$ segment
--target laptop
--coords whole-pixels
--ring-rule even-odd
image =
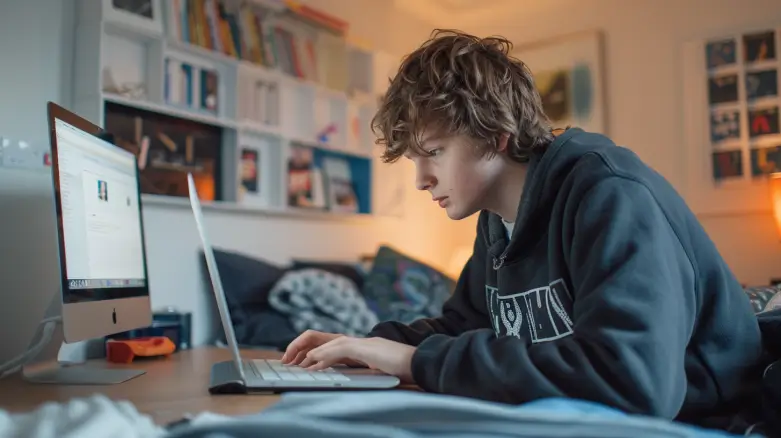
[[[188,174],[189,196],[197,227],[201,240],[209,274],[225,336],[232,356],[232,360],[212,364],[209,387],[209,392],[213,394],[228,393],[273,393],[287,391],[353,389],[373,390],[394,388],[401,383],[397,377],[366,368],[355,368],[344,366],[336,366],[320,371],[309,371],[301,367],[283,364],[278,360],[254,359],[243,359],[240,353],[213,251],[207,236],[201,206],[192,174]]]

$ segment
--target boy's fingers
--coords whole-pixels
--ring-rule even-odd
[[[296,355],[294,359],[289,363],[292,365],[300,365],[300,364],[307,356],[308,351],[301,351],[296,354]]]
[[[307,370],[314,371],[318,371],[326,369],[335,364],[336,362],[331,363],[330,361],[326,360],[318,362],[317,362],[313,364],[310,366],[306,367]]]
[[[304,357],[300,363],[299,366],[303,368],[307,368],[311,366],[317,362],[315,360],[308,357]]]
[[[293,340],[287,347],[285,352],[282,357],[281,361],[284,363],[289,363],[302,351],[307,351],[307,344],[310,344],[314,337],[314,333],[309,331],[303,333]]]

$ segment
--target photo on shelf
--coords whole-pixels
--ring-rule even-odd
[[[241,177],[240,182],[242,191],[246,193],[256,194],[260,191],[259,182],[260,156],[260,151],[253,149],[244,148],[241,152],[240,161],[240,173]]]
[[[751,63],[777,59],[776,58],[775,32],[771,30],[763,32],[748,34],[743,36],[743,40],[744,62]]]
[[[706,52],[707,68],[711,69],[719,67],[727,66],[736,64],[737,59],[736,52],[736,43],[734,39],[727,39],[723,40],[710,42],[706,46]]]
[[[221,200],[220,188],[221,150],[223,132],[221,128],[196,122],[112,103],[106,103],[105,112],[105,129],[113,134],[117,145],[137,156],[140,175],[141,193],[181,197],[188,197],[187,173],[193,173],[201,200]]]
[[[715,112],[711,112],[710,127],[711,142],[716,143],[732,140],[739,140],[741,136],[740,112],[736,110],[731,111]]]
[[[742,152],[739,150],[735,151],[716,152],[712,154],[713,164],[713,177],[716,182],[726,179],[741,177],[743,176],[743,169]]]
[[[288,205],[295,207],[315,207],[314,196],[315,174],[313,160],[313,150],[309,147],[298,145],[291,145],[287,171],[288,187],[287,185]]]
[[[752,100],[767,97],[776,97],[778,94],[778,74],[776,69],[766,70],[746,73],[746,95],[748,100]]]
[[[337,178],[328,178],[328,204],[331,211],[347,213],[357,213],[359,208],[358,199],[352,183],[351,181]]]
[[[779,106],[774,106],[769,108],[759,108],[749,109],[748,113],[749,125],[749,137],[754,138],[767,135],[773,135],[781,133],[779,123]]]
[[[729,103],[733,103],[738,101],[738,78],[737,74],[729,74],[727,75],[722,75],[709,78],[709,87],[709,103],[713,105]]]
[[[770,174],[781,171],[781,146],[776,146],[774,147],[751,149],[751,156],[752,176],[756,177]]]

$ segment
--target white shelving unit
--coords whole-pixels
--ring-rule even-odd
[[[178,175],[183,181],[194,156],[205,147],[214,148],[220,168],[213,168],[213,191],[201,196],[223,209],[300,215],[312,210],[315,216],[345,217],[344,208],[334,209],[328,191],[329,176],[324,173],[327,161],[339,160],[349,172],[360,215],[383,215],[375,206],[388,204],[389,200],[372,198],[393,191],[376,189],[376,166],[383,165],[377,158],[370,121],[397,61],[396,57],[358,47],[316,25],[291,18],[277,1],[243,3],[239,0],[164,0],[154,10],[162,13],[147,24],[114,9],[111,1],[80,0],[78,4],[72,110],[111,132],[111,121],[118,108],[138,111],[146,124],[146,117],[162,117],[173,125],[180,123],[220,133],[218,143],[187,145],[187,159]],[[187,18],[186,8],[215,8],[219,5],[232,9],[236,21],[213,22],[220,12],[200,16],[230,39],[231,28],[239,33],[240,9],[248,6],[270,32],[289,32],[291,40],[277,39],[271,52],[277,59],[276,65],[263,65],[232,54],[225,46],[220,50],[193,43],[178,33],[178,15]],[[295,147],[309,149],[314,168],[312,187],[313,209],[290,204],[288,166]],[[242,180],[242,157],[258,155],[256,178],[250,189]],[[146,192],[144,199],[153,204],[181,205],[181,186],[178,194]],[[284,41],[291,41],[299,56],[294,65],[281,59],[291,54],[281,51]],[[169,139],[165,146],[180,152],[184,145]],[[150,151],[161,147],[156,137],[146,133],[152,143]],[[162,162],[147,159],[142,173]],[[124,142],[139,142],[140,133]],[[212,34],[210,46],[220,45]],[[307,62],[301,54],[312,56]],[[187,23],[193,27],[192,15]]]

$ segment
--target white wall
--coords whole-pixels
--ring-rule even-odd
[[[781,0],[546,0],[538,1],[516,2],[516,6],[473,15],[461,21],[448,24],[480,35],[497,34],[510,38],[516,45],[587,29],[601,29],[605,32],[609,126],[610,134],[617,143],[628,146],[669,179],[680,191],[685,193],[687,165],[684,160],[682,82],[681,50],[685,41],[765,26],[772,27],[781,25]],[[769,211],[762,213],[700,217],[701,221],[740,280],[752,284],[766,284],[770,278],[781,276],[781,242]]]
[[[223,212],[207,209],[205,213],[213,242],[216,246],[240,251],[284,264],[292,257],[327,259],[356,260],[359,255],[375,252],[379,244],[388,243],[411,255],[440,266],[446,266],[452,253],[451,234],[457,230],[440,210],[423,194],[414,191],[412,171],[407,163],[393,165],[406,174],[409,183],[405,204],[405,223],[398,219],[321,220]],[[68,105],[74,20],[72,0],[5,0],[0,3],[0,52],[2,59],[0,90],[0,134],[41,144],[48,144],[45,104],[48,99]],[[197,253],[200,247],[190,208],[146,205],[144,216],[153,308],[171,305],[194,313],[194,343],[204,342],[213,325],[207,319],[209,301],[202,288],[201,266]],[[48,240],[38,253],[27,254],[25,260],[34,260],[42,255],[45,269],[32,263],[23,267],[31,273],[29,284],[0,288],[0,302],[5,311],[0,314],[0,362],[22,352],[51,295],[51,264],[56,263],[56,256],[46,257],[55,247]],[[430,27],[387,8],[383,0],[360,2],[334,0],[310,2],[319,7],[335,6],[335,12],[358,24],[356,33],[383,51],[404,54],[429,34]],[[50,197],[47,174],[21,174],[0,167],[0,185],[22,184],[37,197]],[[0,257],[10,270],[19,252],[0,248]],[[42,272],[47,272],[47,278],[39,278]],[[48,229],[46,235],[50,241],[52,235]],[[14,207],[3,204],[2,209]]]
[[[0,135],[29,141],[38,144],[48,144],[48,133],[45,110],[47,101],[66,102],[70,99],[69,90],[65,85],[71,80],[70,66],[66,54],[72,49],[73,0],[0,1],[0,56],[3,60],[0,66]],[[42,212],[41,200],[47,196],[46,189],[51,187],[40,173],[25,173],[0,169],[0,193],[3,201],[0,205],[0,225],[2,229],[0,253],[1,272],[14,268],[28,274],[31,281],[26,284],[0,277],[0,351],[0,362],[22,352],[42,315],[57,284],[57,278],[40,278],[52,276],[52,264],[56,264],[56,254],[46,253],[46,245],[22,247],[23,241],[14,239],[15,234],[32,240],[36,234],[8,229],[11,223],[19,223],[13,211]],[[33,216],[30,221],[31,228],[54,226],[54,219],[47,220]],[[13,191],[8,185],[17,185],[23,197],[11,202]],[[54,236],[51,227],[37,234],[42,240],[50,239]]]

